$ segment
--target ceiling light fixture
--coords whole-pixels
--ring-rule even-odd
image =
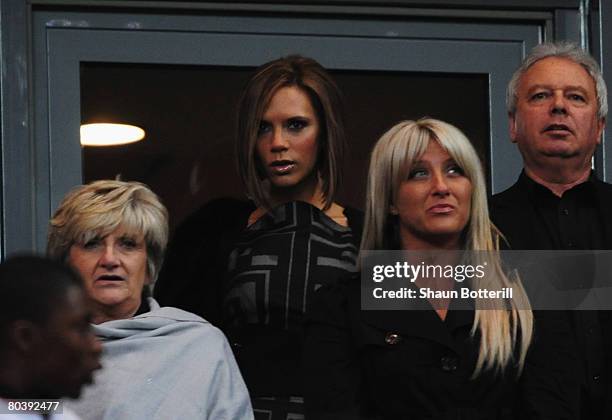
[[[93,123],[91,124],[83,124],[80,128],[80,141],[82,146],[109,146],[133,143],[141,140],[145,137],[145,133],[143,129],[134,125],[105,123]]]

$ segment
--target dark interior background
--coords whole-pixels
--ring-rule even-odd
[[[128,145],[107,147],[83,147],[83,182],[120,176],[122,180],[146,182],[162,199],[170,212],[171,230],[187,216],[209,200],[225,196],[244,197],[235,167],[233,138],[237,100],[254,68],[244,67],[111,64],[107,63],[83,63],[81,67],[81,107],[82,123],[103,122],[120,122],[138,125],[146,130],[144,141]],[[401,120],[428,116],[448,121],[463,130],[481,155],[489,179],[489,91],[487,75],[361,71],[332,71],[334,77],[344,94],[349,148],[345,164],[344,179],[338,202],[362,209],[369,153],[373,144],[387,129]]]

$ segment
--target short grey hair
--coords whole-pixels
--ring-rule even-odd
[[[542,43],[533,48],[525,58],[522,63],[514,73],[508,84],[506,94],[506,104],[507,110],[510,115],[514,115],[516,111],[518,85],[522,77],[529,68],[537,62],[548,57],[556,57],[568,59],[582,66],[589,74],[592,78],[595,84],[598,103],[598,118],[605,119],[608,111],[607,96],[607,89],[599,65],[590,54],[573,42],[560,41],[554,42]]]

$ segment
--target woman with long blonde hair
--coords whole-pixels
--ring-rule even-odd
[[[405,256],[423,252],[440,260],[457,264],[486,262],[486,275],[461,283],[455,278],[417,278],[412,286],[418,310],[369,310],[364,305],[370,292],[366,276],[359,287],[359,278],[340,287],[320,289],[318,299],[319,307],[314,311],[307,333],[308,378],[306,390],[307,405],[314,417],[332,413],[335,418],[353,418],[368,413],[386,419],[415,418],[513,419],[516,414],[516,401],[531,392],[535,399],[549,391],[540,392],[532,380],[541,373],[533,371],[530,349],[534,332],[534,319],[528,299],[518,276],[505,273],[497,253],[500,234],[489,220],[484,177],[480,161],[471,143],[458,128],[439,120],[424,118],[417,121],[403,121],[394,126],[379,139],[372,152],[367,187],[365,223],[361,245],[361,269],[365,270],[368,251],[402,250]],[[457,306],[454,291],[467,286],[473,291],[483,290],[512,291],[467,300],[473,305],[468,308]],[[527,401],[519,408],[529,416],[541,408]],[[434,298],[420,292],[427,289],[448,297]],[[384,281],[376,287],[384,287]]]

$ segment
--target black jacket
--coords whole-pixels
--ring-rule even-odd
[[[174,306],[200,315],[223,330],[229,340],[246,383],[252,396],[300,396],[302,392],[302,349],[303,335],[301,329],[291,331],[257,324],[250,324],[246,327],[237,329],[224,324],[222,305],[226,291],[228,256],[246,227],[249,216],[255,209],[253,203],[234,199],[221,199],[212,201],[188,218],[177,230],[169,248],[155,290],[155,296],[162,306]],[[352,232],[356,248],[360,238],[362,219],[361,212],[346,207],[344,212]]]
[[[472,379],[479,348],[479,336],[471,334],[474,312],[450,309],[443,323],[433,309],[422,311],[360,311],[359,279],[354,279],[352,283],[320,290],[318,305],[311,313],[311,320],[306,331],[305,361],[306,371],[306,406],[309,419],[351,419],[355,418],[503,420],[510,419],[572,419],[574,410],[565,399],[565,388],[558,386],[558,380],[567,374],[564,364],[572,355],[566,345],[571,335],[567,321],[554,317],[544,321],[549,325],[545,331],[535,334],[522,375],[518,379],[515,367],[499,373],[487,369]],[[540,320],[536,319],[534,328],[538,331]]]
[[[236,238],[246,228],[249,215],[256,209],[252,202],[230,198],[213,200],[195,212],[178,226],[168,247],[162,268],[154,289],[154,296],[161,306],[174,306],[199,315],[215,325],[220,325],[222,318],[221,310],[222,294],[222,280],[225,274],[227,257]]]
[[[222,320],[221,304],[223,300],[222,282],[227,266],[227,257],[238,237],[247,226],[249,216],[255,209],[253,202],[231,198],[224,198],[211,201],[195,212],[178,226],[167,249],[163,265],[154,289],[154,298],[163,306],[174,306],[199,315],[215,325],[220,325]],[[355,238],[355,244],[358,249],[363,223],[363,215],[361,211],[346,206],[344,212]]]
[[[580,364],[576,367],[576,377],[586,377],[591,383],[583,385],[604,396],[604,401],[598,400],[599,408],[595,408],[597,417],[602,416],[600,409],[605,405],[605,413],[602,418],[612,418],[612,331],[610,311],[601,311],[597,314],[593,313],[575,311],[570,313],[570,320],[574,333],[574,340],[578,356],[588,361],[582,364],[587,370],[585,375]],[[539,237],[532,232],[537,231],[536,204],[529,197],[523,173],[517,182],[507,190],[492,197],[490,203],[492,220],[506,238],[510,249],[521,250],[540,250],[549,248],[550,239]],[[597,208],[603,228],[604,249],[612,250],[612,185],[591,177],[596,198]],[[593,322],[600,323],[603,345],[593,345],[588,336],[593,333],[590,328],[582,328],[586,316]],[[590,414],[594,404],[588,397],[582,401],[581,418],[587,420],[596,415]]]

